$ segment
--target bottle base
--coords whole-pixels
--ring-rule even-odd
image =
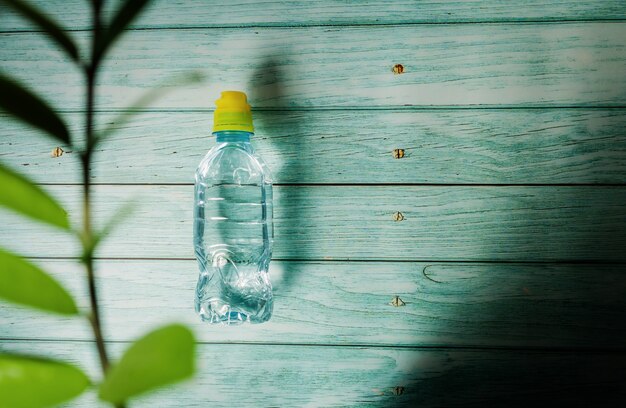
[[[211,324],[239,325],[249,321],[248,316],[242,313],[238,312],[230,312],[225,315],[220,316],[216,314],[211,314],[199,313],[199,316],[203,322],[207,322]]]
[[[272,312],[271,307],[271,302],[267,302],[260,307],[254,314],[245,313],[239,310],[235,310],[229,305],[218,300],[215,300],[204,303],[196,302],[196,311],[202,321],[212,324],[235,325],[239,325],[248,322],[254,324],[262,323],[269,320]]]

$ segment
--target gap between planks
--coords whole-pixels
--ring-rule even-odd
[[[445,188],[452,187],[626,187],[626,183],[522,183],[273,183],[273,186],[288,187],[388,187],[441,187]],[[91,182],[90,186],[193,186],[195,183],[127,183],[123,182],[111,183],[107,183]],[[82,183],[47,183],[36,183],[37,185],[46,186],[82,186]]]
[[[530,110],[626,110],[626,105],[616,104],[604,104],[550,105],[542,105],[536,104],[528,105],[512,104],[514,105],[500,104],[452,105],[415,105],[407,104],[405,105],[373,106],[330,106],[286,107],[253,107],[253,112],[292,112],[359,111],[411,112],[448,111],[475,111]],[[94,114],[103,113],[176,113],[182,114],[205,113],[213,113],[215,108],[165,108],[152,107],[139,109],[125,108],[101,108],[94,110]],[[69,109],[59,108],[56,112],[67,114],[80,114],[85,113],[85,109]],[[0,111],[0,116],[8,116]]]
[[[266,346],[308,347],[349,348],[396,349],[433,351],[439,350],[444,351],[490,351],[499,352],[524,351],[558,353],[570,353],[575,352],[589,354],[601,353],[622,354],[626,354],[626,347],[619,348],[593,347],[524,346],[526,347],[519,346],[515,347],[509,346],[476,346],[472,345],[456,346],[443,346],[439,345],[435,346],[423,345],[416,346],[406,345],[393,345],[361,343],[342,344],[340,343],[298,343],[274,342],[244,342],[240,341],[228,342],[218,342],[196,341],[196,344],[205,345],[221,345]],[[45,343],[66,343],[70,342],[81,343],[91,343],[95,345],[95,340],[79,339],[60,339],[14,338],[0,338],[0,343],[23,342],[23,341]],[[104,340],[108,344],[131,344],[135,341],[125,340]]]
[[[124,30],[125,32],[140,31],[197,30],[201,29],[212,30],[263,29],[287,29],[308,28],[325,27],[332,28],[336,27],[340,28],[361,27],[392,27],[415,26],[442,26],[449,25],[453,26],[462,25],[546,25],[592,23],[621,23],[626,22],[625,18],[600,18],[596,19],[590,18],[567,18],[563,19],[555,18],[533,19],[504,18],[502,19],[492,19],[465,21],[461,20],[441,21],[436,21],[376,23],[363,22],[313,23],[294,24],[274,23],[236,24],[201,25],[180,27],[170,26],[172,27],[134,27]],[[43,30],[31,29],[22,29],[18,30],[0,30],[0,34],[40,33]],[[79,29],[65,29],[64,32],[91,32],[91,29],[81,28]]]
[[[535,261],[531,260],[465,260],[425,259],[339,259],[317,258],[272,258],[271,262],[316,263],[418,263],[438,263],[461,264],[489,264],[536,265],[626,265],[626,262],[597,260],[580,260],[576,261],[568,260],[539,260]],[[94,257],[94,261],[179,261],[183,262],[188,261],[195,261],[195,258],[171,258],[135,257],[131,258],[127,257]],[[55,257],[44,256],[40,257],[36,256],[28,256],[25,258],[36,260],[80,260],[80,257],[63,256]]]

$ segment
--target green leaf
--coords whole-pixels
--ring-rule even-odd
[[[195,340],[190,330],[181,325],[173,324],[153,331],[137,341],[127,350],[118,364],[109,371],[99,390],[99,397],[103,400],[115,403],[121,403],[127,399],[161,386],[182,380],[192,375],[194,371],[194,359]]]
[[[66,212],[55,200],[39,187],[24,177],[0,164],[0,185],[2,188],[0,191],[0,204],[22,214],[64,229],[69,229],[69,223]]]
[[[95,52],[95,59],[96,61],[101,59],[123,31],[138,15],[147,3],[150,0],[127,0],[117,12],[112,21],[104,31],[97,42]]]
[[[56,313],[67,315],[78,315],[78,310],[72,297],[57,281],[33,264],[14,254],[7,252],[0,248],[0,298],[16,303]]]
[[[90,384],[88,377],[79,369],[67,363],[27,356],[0,354],[0,408],[35,408],[52,406],[74,398],[81,394]]]
[[[78,61],[79,57],[77,49],[74,43],[58,24],[41,12],[22,0],[0,0],[0,2],[4,3],[29,20],[49,35],[73,60]]]
[[[48,104],[16,81],[6,76],[0,74],[0,108],[11,114],[21,120],[33,126],[42,130],[61,142],[70,143],[69,132],[65,124],[62,120],[53,110]]]

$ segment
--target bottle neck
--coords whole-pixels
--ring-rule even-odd
[[[216,136],[216,142],[219,143],[233,142],[236,143],[250,143],[250,137],[253,133],[248,132],[244,131],[219,131],[212,134]]]

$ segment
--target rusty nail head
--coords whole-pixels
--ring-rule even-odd
[[[397,74],[401,74],[404,73],[404,68],[402,64],[395,64],[392,69],[392,72],[397,75]]]
[[[394,158],[398,159],[403,158],[405,154],[405,150],[403,149],[395,149],[394,148],[393,153]]]
[[[64,151],[61,147],[57,147],[53,149],[51,153],[51,157],[55,158],[58,157],[63,156],[61,155],[65,152]]]
[[[392,306],[397,307],[401,307],[406,305],[406,304],[400,297],[396,295],[392,300],[390,303]]]

